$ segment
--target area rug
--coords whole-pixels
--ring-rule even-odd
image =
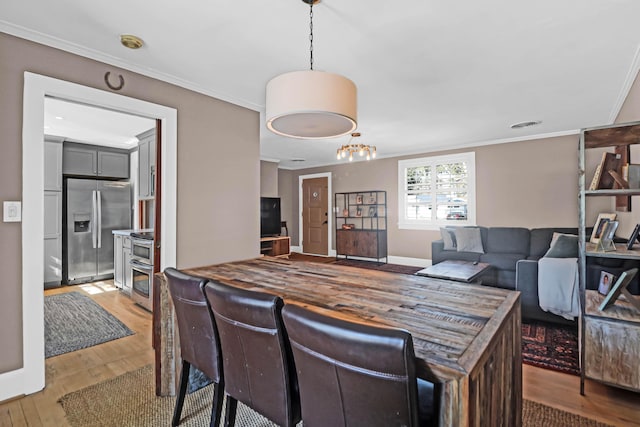
[[[93,346],[134,334],[131,330],[89,297],[77,292],[59,294],[45,296],[44,303],[45,349],[45,357],[47,358]]]
[[[111,427],[122,426],[151,427],[170,425],[175,398],[171,397],[155,397],[154,377],[151,365],[63,396],[59,401],[64,409],[68,421],[71,426]],[[570,426],[593,427],[609,427],[607,425],[535,402],[523,400],[523,427],[563,427]],[[210,420],[213,387],[210,386],[186,396],[180,427],[192,427],[208,425]],[[235,426],[268,427],[275,427],[275,425],[239,402]]]
[[[553,324],[540,321],[522,321],[522,354],[523,362],[534,366],[558,371],[575,375],[580,375],[579,364],[578,335],[577,326]]]

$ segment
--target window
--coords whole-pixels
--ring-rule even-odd
[[[459,154],[403,160],[398,161],[399,229],[435,229],[441,226],[452,225],[475,225],[475,153],[463,153]]]

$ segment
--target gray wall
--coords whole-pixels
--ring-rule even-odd
[[[22,200],[22,122],[23,72],[28,71],[108,91],[103,79],[107,71],[124,76],[125,85],[120,94],[178,109],[177,185],[177,267],[182,268],[255,257],[259,255],[259,230],[258,209],[260,186],[259,161],[259,113],[163,82],[62,51],[0,33],[0,128],[2,132],[0,163],[0,200]],[[0,260],[1,279],[0,284],[0,374],[22,367],[22,294],[21,223],[0,223],[0,241],[2,245]]]
[[[264,197],[278,197],[278,163],[274,162],[260,160],[260,195]]]
[[[578,135],[558,137],[490,145],[460,150],[437,152],[405,157],[380,159],[351,163],[339,162],[331,166],[298,170],[279,170],[280,195],[289,210],[287,214],[291,219],[289,229],[292,236],[292,245],[299,245],[298,226],[298,180],[300,175],[331,172],[333,192],[373,190],[386,190],[388,198],[388,251],[391,256],[431,259],[431,241],[440,238],[439,231],[401,230],[397,227],[398,217],[397,163],[399,159],[432,156],[458,152],[474,151],[476,155],[476,180],[477,224],[484,226],[557,227],[577,227],[578,219],[577,191]],[[627,122],[640,120],[640,84],[638,76],[616,121]],[[621,222],[617,235],[625,237],[629,235],[636,223],[640,223],[640,197],[633,197],[633,212],[617,214]],[[594,222],[599,212],[613,212],[612,198],[590,198],[586,217],[588,226]],[[600,157],[598,153],[589,153],[587,171],[593,171]],[[632,162],[640,164],[640,146],[632,148]],[[592,173],[587,173],[587,183],[591,179]],[[594,122],[593,126],[602,125]]]

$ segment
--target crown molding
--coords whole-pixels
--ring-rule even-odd
[[[640,70],[640,45],[639,45],[634,56],[632,63],[615,102],[609,116],[608,124],[612,124],[615,123],[626,100],[637,77]]]
[[[142,67],[96,50],[85,47],[78,44],[54,37],[20,26],[0,20],[0,31],[10,35],[74,54],[133,72],[168,83],[199,93],[230,103],[261,113],[265,107],[246,100],[234,97],[227,94],[211,90],[194,83],[169,74]]]

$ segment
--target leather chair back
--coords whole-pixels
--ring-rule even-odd
[[[298,377],[303,422],[305,427],[324,426],[419,426],[418,394],[412,338],[408,331],[384,328],[350,322],[320,314],[295,305],[286,305],[283,310],[283,319],[291,345]],[[427,396],[424,403],[432,409],[433,389],[431,388],[431,402]]]
[[[186,274],[174,268],[167,268],[164,272],[175,310],[180,341],[181,357],[202,372],[215,383],[221,382],[222,376],[221,354],[218,336],[207,303],[203,290],[208,280]]]
[[[294,426],[299,420],[299,401],[294,367],[290,366],[292,360],[287,338],[282,324],[281,313],[283,302],[280,297],[265,293],[246,290],[211,281],[205,286],[205,293],[211,307],[219,333],[223,356],[223,366],[225,374],[225,391],[228,396],[245,404],[272,421],[282,426]]]

